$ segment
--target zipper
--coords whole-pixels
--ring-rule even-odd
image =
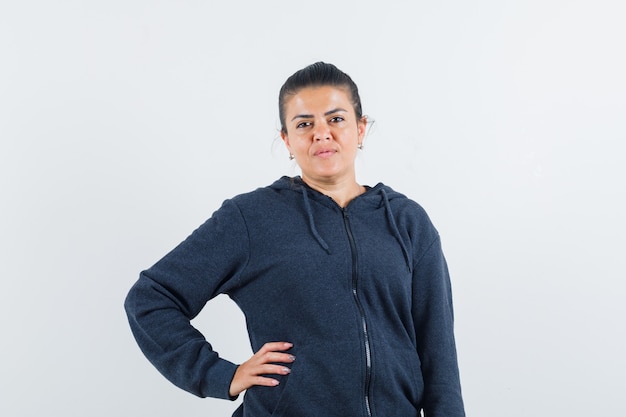
[[[354,299],[359,311],[364,341],[365,351],[366,371],[365,382],[364,401],[368,417],[372,417],[369,394],[371,378],[371,350],[369,334],[364,309],[359,299],[358,294],[357,254],[355,242],[350,226],[348,218],[348,214],[346,210],[342,208],[344,223],[351,248],[352,260],[352,292]]]

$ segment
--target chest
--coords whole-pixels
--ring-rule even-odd
[[[259,290],[277,286],[295,297],[317,294],[332,298],[338,293],[351,294],[355,289],[368,298],[393,299],[402,298],[411,292],[411,276],[400,242],[403,237],[392,226],[385,211],[381,208],[363,213],[352,213],[339,210],[314,212],[309,216],[303,212],[285,213],[288,217],[259,218],[258,232],[250,235],[251,255],[249,277],[259,285]],[[405,238],[405,247],[410,247],[410,242]]]

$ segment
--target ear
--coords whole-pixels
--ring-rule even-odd
[[[363,116],[357,123],[358,136],[359,144],[362,144],[363,140],[365,136],[367,124],[367,117]]]
[[[288,136],[285,132],[281,130],[280,134],[281,136],[281,138],[285,144],[290,154],[292,154],[290,147],[289,137]]]

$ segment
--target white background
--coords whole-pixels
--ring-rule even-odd
[[[467,415],[486,417],[519,416],[623,416],[626,363],[625,161],[626,119],[626,3],[618,0],[336,1],[12,1],[0,1],[0,416],[229,416],[237,405],[223,400],[197,398],[172,386],[143,358],[130,333],[121,304],[140,271],[154,263],[208,217],[228,197],[266,185],[281,175],[299,174],[278,137],[277,93],[285,78],[318,59],[332,62],[351,75],[360,87],[365,113],[376,121],[358,161],[358,180],[370,186],[382,181],[423,204],[440,231],[453,278],[459,357]],[[195,322],[223,356],[238,363],[250,354],[242,316],[226,297],[210,303]]]

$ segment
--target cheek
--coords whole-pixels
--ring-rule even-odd
[[[297,135],[299,134],[296,134],[291,137],[291,145],[292,147],[296,147],[300,149],[304,149],[308,147],[311,143],[311,140],[310,140],[308,135],[303,134]]]
[[[287,134],[283,139],[284,142],[287,147],[292,149],[296,149],[300,147],[301,145],[302,140],[301,139],[298,135],[294,134]]]

